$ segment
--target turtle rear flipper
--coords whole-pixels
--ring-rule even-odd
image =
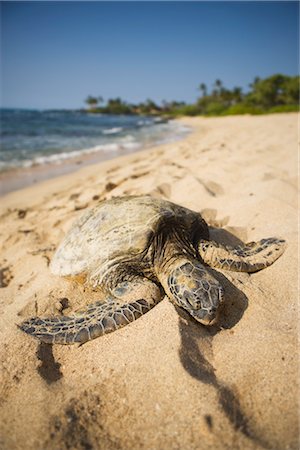
[[[213,267],[234,271],[248,272],[250,273],[258,271],[267,267],[274,263],[282,254],[286,247],[286,241],[276,238],[267,238],[256,242],[252,242],[247,244],[234,247],[222,245],[213,241],[200,240],[198,251],[201,257],[205,263]]]
[[[137,319],[147,312],[161,300],[160,292],[158,287],[152,283],[156,289],[152,289],[156,295],[149,296],[149,282],[139,286],[141,291],[135,291],[137,284],[128,282],[126,285],[128,293],[133,300],[125,304],[120,302],[116,297],[110,296],[108,301],[104,303],[97,302],[89,305],[83,310],[73,316],[66,317],[40,318],[32,318],[23,322],[19,327],[21,330],[45,343],[57,344],[64,344],[83,343],[98,337],[104,334],[112,332],[124,326]],[[123,285],[122,287],[122,295],[125,291]],[[140,293],[142,297],[138,296]]]

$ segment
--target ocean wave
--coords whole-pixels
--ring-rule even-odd
[[[130,150],[136,150],[142,147],[142,144],[138,142],[125,142],[120,145],[121,149]]]
[[[121,138],[120,137],[120,142],[131,142],[135,141],[135,137],[133,135],[127,134],[129,135],[126,135]]]
[[[119,133],[124,129],[121,127],[112,127],[114,128],[110,128],[102,130],[102,133],[105,135],[115,134]]]
[[[134,152],[142,148],[177,140],[189,130],[186,126],[179,122],[171,121],[166,124],[153,124],[153,118],[142,117],[138,118],[113,118],[102,117],[91,115],[91,117],[71,114],[59,113],[54,127],[52,121],[48,121],[44,116],[53,115],[53,111],[44,114],[40,112],[30,113],[29,120],[26,114],[22,113],[18,121],[9,114],[6,118],[6,126],[1,132],[13,134],[9,136],[3,136],[3,150],[0,154],[0,171],[46,164],[57,164],[97,152],[109,154],[113,157],[118,153]],[[41,124],[43,133],[40,133],[39,123]],[[23,124],[27,124],[24,129]]]
[[[93,147],[80,150],[71,151],[67,152],[63,152],[50,155],[38,156],[32,159],[16,160],[12,160],[8,162],[0,161],[0,171],[8,170],[17,167],[28,168],[39,165],[50,164],[59,164],[69,159],[77,158],[82,156],[100,152],[108,153],[112,153],[124,150],[136,150],[142,147],[142,143],[132,141],[130,138],[128,141],[124,140],[123,142],[117,143],[113,143],[98,145]]]
[[[116,143],[111,143],[109,144],[104,144],[95,146],[90,148],[68,152],[64,152],[47,156],[43,156],[37,157],[33,159],[33,165],[38,164],[43,164],[50,163],[61,162],[67,159],[79,157],[81,156],[99,152],[116,152],[120,149],[120,145]]]
[[[139,120],[137,123],[138,126],[149,126],[153,125],[153,120],[142,119],[143,120]]]
[[[103,152],[112,153],[123,149],[123,145],[115,143],[111,143],[109,144],[104,144],[85,149],[59,153],[55,154],[42,156],[38,156],[32,159],[18,160],[12,160],[9,162],[0,162],[0,171],[14,168],[18,167],[29,168],[37,165],[52,164],[58,164],[63,162],[67,160],[82,156],[99,152]]]

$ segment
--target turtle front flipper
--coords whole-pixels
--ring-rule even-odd
[[[283,253],[286,247],[286,241],[276,238],[268,238],[255,242],[251,242],[247,244],[234,247],[224,245],[211,241],[201,240],[198,247],[199,253],[204,262],[210,266],[227,270],[245,272],[256,272],[269,266],[275,262]]]
[[[110,296],[108,301],[104,303],[98,302],[88,305],[87,308],[72,316],[68,317],[38,318],[32,318],[23,322],[20,326],[21,330],[45,343],[58,344],[64,344],[83,343],[96,338],[100,336],[114,331],[137,319],[147,312],[161,300],[161,294],[159,288],[154,283],[148,282],[156,287],[149,291],[145,290],[150,287],[145,282],[145,286],[139,285],[139,290],[134,289],[138,284],[131,285],[130,281],[126,285],[127,290],[133,299],[127,303],[121,303],[116,297]],[[119,289],[122,294],[126,291],[122,285]]]

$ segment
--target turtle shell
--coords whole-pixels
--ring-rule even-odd
[[[208,238],[208,232],[207,227],[200,214],[165,200],[144,196],[130,196],[126,197],[117,197],[100,203],[94,208],[89,210],[76,221],[58,248],[52,260],[50,268],[53,274],[65,276],[76,276],[83,273],[87,274],[99,269],[110,261],[116,262],[129,261],[146,252],[158,236],[162,236],[160,240],[165,240],[172,230],[179,235],[184,234],[188,247],[196,239],[199,232],[203,238]]]

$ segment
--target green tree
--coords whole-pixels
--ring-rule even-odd
[[[213,90],[213,95],[217,96],[221,94],[223,88],[223,84],[221,80],[220,79],[216,79],[214,83]]]
[[[156,114],[160,109],[156,103],[152,100],[151,99],[147,99],[145,103],[141,103],[139,106],[140,109],[143,114]]]
[[[285,104],[299,104],[299,83],[300,79],[298,75],[294,77],[288,77],[283,84],[283,100]]]
[[[207,95],[207,87],[205,83],[201,83],[199,86],[199,89],[202,95],[202,97],[208,96]]]
[[[275,106],[282,105],[287,103],[288,96],[286,91],[286,87],[292,84],[289,77],[285,76],[281,74],[276,74],[265,79],[260,80],[260,79],[252,84],[252,92],[248,96],[247,101],[252,104],[261,106],[265,108],[269,108]],[[292,96],[293,100],[293,93]]]
[[[234,103],[238,103],[242,101],[243,100],[243,96],[242,89],[241,87],[234,87],[232,92],[233,100]]]
[[[90,108],[90,109],[94,109],[97,105],[98,103],[98,99],[95,97],[89,95],[86,99],[85,102]]]
[[[260,77],[256,76],[253,81],[253,82],[249,84],[249,86],[252,90],[253,89],[255,88],[255,84],[256,86],[260,81],[261,80]]]
[[[104,109],[104,112],[106,112],[110,114],[132,114],[133,112],[129,105],[125,102],[122,101],[120,97],[116,97],[118,98],[110,99],[108,100],[107,105]]]

